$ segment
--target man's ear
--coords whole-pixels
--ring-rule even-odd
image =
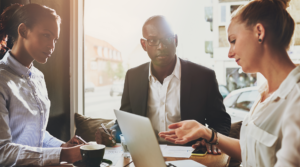
[[[177,48],[178,45],[178,37],[176,33],[174,39],[175,37],[175,44]]]
[[[142,39],[140,39],[140,42],[145,52],[146,50],[147,52],[146,40]]]
[[[26,39],[27,38],[28,28],[24,23],[21,23],[18,27],[18,36]]]

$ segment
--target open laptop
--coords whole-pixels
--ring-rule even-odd
[[[159,145],[155,134],[150,121],[149,118],[118,110],[114,110],[116,116],[122,133],[126,140],[127,145],[130,153],[132,157],[133,162],[136,167],[166,167],[169,162],[165,162]],[[185,160],[185,162],[175,163],[172,161],[171,163],[179,167],[187,167],[185,166],[194,167],[203,167],[203,165],[196,162],[192,160]]]

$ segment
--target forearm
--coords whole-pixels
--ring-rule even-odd
[[[238,139],[236,139],[223,135],[219,133],[217,134],[218,136],[219,144],[216,146],[224,152],[231,157],[232,157],[238,160],[241,160],[241,152],[240,143]],[[212,131],[210,129],[206,128],[206,134],[204,138],[208,141],[210,140],[212,135]],[[214,139],[211,143],[216,143],[217,140],[216,135]]]
[[[51,135],[49,135],[51,134],[47,131],[46,130],[44,134],[43,147],[59,147],[63,144],[66,143],[56,138]]]
[[[37,166],[54,165],[59,164],[60,152],[61,148],[49,148],[31,147],[23,145],[12,143],[7,143],[5,144],[0,146],[0,157],[0,164],[4,166],[24,166],[33,165]]]

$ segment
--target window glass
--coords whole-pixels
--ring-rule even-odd
[[[249,91],[241,93],[241,94],[237,100],[236,103],[235,108],[241,109],[243,110],[250,111],[251,108],[254,102],[259,96],[259,92],[255,90],[256,91]]]
[[[231,107],[233,105],[237,98],[240,94],[238,93],[239,94],[229,95],[225,100],[224,98],[224,102],[223,102],[226,108],[227,107]]]
[[[142,47],[140,43],[141,38],[144,38],[142,34],[142,27],[146,20],[152,16],[157,15],[162,15],[166,17],[172,27],[174,33],[178,35],[179,43],[175,53],[180,59],[188,60],[212,69],[214,64],[212,57],[213,51],[205,53],[205,41],[213,41],[213,32],[211,31],[212,15],[213,10],[210,11],[209,18],[205,16],[205,8],[209,7],[212,9],[213,4],[212,1],[194,1],[152,0],[150,4],[140,0],[85,0],[84,3],[84,58],[85,64],[84,73],[85,83],[84,114],[89,117],[99,118],[114,119],[115,117],[113,110],[120,108],[123,91],[125,75],[127,70],[138,66],[150,61],[147,53]]]

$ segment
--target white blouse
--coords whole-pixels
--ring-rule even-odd
[[[240,143],[242,154],[242,161],[243,167],[267,167],[271,166],[280,167],[300,166],[300,66],[299,66],[292,70],[285,80],[281,84],[279,88],[269,97],[263,102],[261,102],[261,98],[257,100],[243,122],[240,135]],[[259,91],[262,95],[267,89],[267,84],[263,84]]]

